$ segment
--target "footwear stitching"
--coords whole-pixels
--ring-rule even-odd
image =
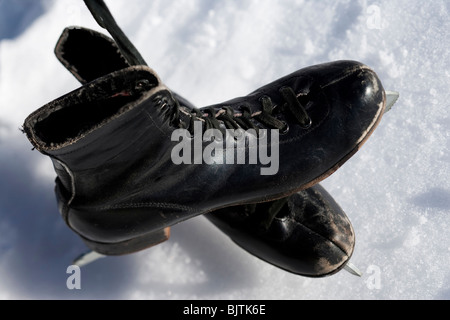
[[[189,212],[193,212],[194,210],[193,208],[181,205],[174,204],[170,203],[146,202],[142,202],[140,203],[127,203],[115,205],[101,207],[97,209],[92,209],[95,211],[101,211],[113,209],[117,209],[138,208],[152,207],[163,208],[175,209],[184,210]]]
[[[364,65],[358,65],[360,66],[355,66],[347,69],[342,72],[343,75],[337,78],[322,86],[321,87],[322,89],[327,87],[344,79],[351,76],[356,71],[371,71],[373,70]]]

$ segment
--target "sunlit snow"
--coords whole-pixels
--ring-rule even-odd
[[[400,92],[400,98],[362,149],[340,169],[322,183],[349,216],[356,233],[356,247],[351,261],[364,273],[361,279],[343,271],[327,278],[311,279],[287,273],[255,258],[239,248],[201,216],[173,227],[170,240],[154,248],[124,257],[107,257],[81,269],[81,290],[70,290],[66,287],[67,269],[73,258],[86,250],[85,244],[64,224],[57,210],[53,189],[55,175],[49,159],[35,151],[19,129],[28,115],[42,105],[78,87],[78,83],[54,57],[53,48],[63,29],[70,25],[79,25],[105,32],[98,26],[81,0],[1,0],[0,5],[0,299],[344,299],[450,299],[450,293],[450,27],[450,2],[446,0],[423,1],[399,0],[314,1],[310,0],[147,0],[106,0],[111,12],[150,65],[168,86],[200,107],[244,95],[267,83],[303,67],[332,60],[349,59],[364,62],[378,73],[386,89]]]

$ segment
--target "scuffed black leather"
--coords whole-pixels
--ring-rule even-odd
[[[258,166],[250,165],[174,166],[170,158],[170,151],[175,143],[170,141],[170,133],[175,129],[164,116],[167,110],[157,109],[162,105],[174,106],[177,102],[189,109],[190,103],[166,88],[153,70],[143,66],[129,67],[112,40],[94,31],[81,28],[66,28],[55,49],[56,56],[85,86],[48,104],[35,112],[26,119],[24,129],[33,145],[40,151],[52,158],[57,175],[56,190],[61,212],[67,223],[81,236],[94,241],[109,243],[124,241],[169,226],[193,216],[235,204],[265,201],[288,195],[300,189],[313,185],[331,173],[359,148],[360,143],[373,129],[381,116],[384,105],[384,91],[375,73],[361,63],[350,61],[343,61],[305,68],[259,89],[245,97],[239,98],[211,107],[218,109],[229,105],[237,111],[242,103],[259,109],[261,95],[269,95],[276,105],[283,103],[277,89],[286,84],[305,97],[308,114],[313,120],[312,126],[306,130],[284,115],[279,113],[279,118],[289,124],[289,132],[280,138],[280,171],[274,176],[261,176]],[[144,92],[134,90],[137,82],[147,80],[150,85]],[[91,50],[85,51],[88,42],[98,49],[92,57]],[[83,62],[90,57],[90,64]]]
[[[277,201],[260,204],[235,206],[211,212],[205,216],[235,242],[250,253],[273,265],[296,274],[313,277],[320,277],[336,273],[350,258],[354,249],[355,238],[352,226],[346,215],[326,191],[318,184],[311,188],[293,195],[283,201],[283,206],[273,219],[271,210],[275,206]],[[125,68],[123,58],[114,41],[95,31],[83,28],[65,28],[55,50],[55,54],[62,63],[83,84],[110,73]],[[60,182],[65,188],[57,188],[57,192],[70,189],[70,179],[61,165],[56,162],[55,166]],[[173,94],[180,104],[192,110],[194,106],[183,97]],[[67,212],[64,202],[60,201],[60,212]],[[57,194],[59,200],[68,197]]]
[[[25,132],[36,149],[51,157],[60,172],[62,167],[68,173],[57,181],[60,195],[66,195],[65,203],[67,222],[78,233],[89,240],[107,243],[119,242],[172,225],[197,215],[232,205],[268,201],[287,196],[317,183],[335,170],[359,148],[361,142],[375,127],[381,117],[384,106],[384,91],[376,74],[360,62],[341,61],[305,68],[280,79],[248,95],[211,107],[230,106],[237,109],[243,103],[259,109],[261,95],[269,95],[276,104],[283,103],[278,91],[281,86],[291,86],[297,94],[308,94],[307,111],[313,123],[309,129],[304,129],[287,116],[283,120],[289,124],[290,132],[280,136],[279,150],[280,164],[278,174],[262,177],[259,165],[174,165],[171,159],[171,151],[178,142],[171,141],[171,134],[175,128],[167,118],[167,108],[173,108],[176,102],[168,88],[163,85],[154,71],[147,67],[139,66],[122,69],[95,80],[39,109],[27,118],[24,125]],[[65,113],[87,110],[77,116],[77,120],[85,120],[86,127],[79,121],[63,140],[56,128],[70,127],[72,123]],[[96,108],[102,109],[105,103],[116,106],[118,110],[100,119],[96,113],[94,123],[91,118]],[[146,80],[150,86],[146,91],[130,94],[141,80]],[[58,118],[66,120],[58,124]],[[89,109],[82,107],[90,103]]]
[[[205,215],[206,218],[212,222],[223,232],[242,248],[261,259],[280,268],[295,274],[311,277],[322,277],[336,273],[345,265],[352,255],[355,243],[355,234],[349,219],[340,207],[323,187],[318,184],[310,188],[288,197],[281,209],[276,209],[276,216],[271,212],[274,202],[263,203],[252,205],[229,207]]]

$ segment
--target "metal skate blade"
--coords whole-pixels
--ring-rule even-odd
[[[73,261],[73,265],[76,265],[80,267],[84,266],[97,260],[101,258],[107,257],[105,255],[98,253],[94,251],[90,251],[88,252],[83,254],[78,257]]]
[[[353,264],[351,262],[347,262],[347,263],[344,267],[345,270],[354,275],[360,277],[363,275],[361,271]]]
[[[389,111],[390,111],[393,106],[397,101],[399,97],[399,93],[394,91],[386,91],[386,102],[385,113]]]

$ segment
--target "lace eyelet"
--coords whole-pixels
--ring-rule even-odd
[[[134,89],[138,93],[149,89],[151,85],[149,80],[145,79],[141,79],[141,80],[136,81]]]
[[[266,95],[262,95],[264,96],[259,97],[258,101],[262,103],[263,103],[264,100],[270,100],[272,99],[268,96]]]
[[[281,93],[284,93],[282,92],[290,89],[291,89],[291,88],[287,86],[283,86],[281,87],[277,90]]]
[[[307,119],[309,120],[307,124],[301,124],[302,129],[306,129],[305,130],[310,128],[312,125],[312,119],[310,118]]]
[[[284,121],[283,122],[284,126],[283,128],[279,130],[279,133],[282,135],[284,135],[288,133],[290,129],[289,125]]]

